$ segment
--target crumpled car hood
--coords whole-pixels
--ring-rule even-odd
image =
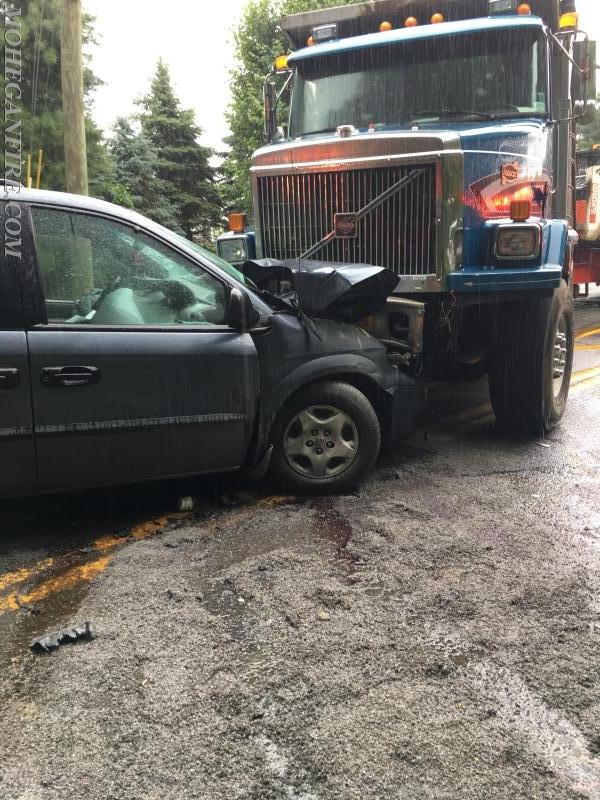
[[[362,264],[349,264],[301,259],[282,261],[269,259],[247,261],[243,269],[244,274],[254,282],[258,288],[266,290],[288,303],[291,308],[298,307],[308,316],[348,322],[357,322],[382,308],[398,282],[397,276],[386,268]]]

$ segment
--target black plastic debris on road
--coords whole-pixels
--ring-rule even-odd
[[[51,633],[38,637],[31,642],[30,649],[37,653],[47,653],[52,651],[65,644],[72,643],[79,641],[92,641],[95,637],[95,633],[90,623],[86,622],[71,628]]]

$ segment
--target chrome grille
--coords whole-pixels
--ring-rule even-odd
[[[359,213],[362,209],[411,173],[415,176],[384,202],[357,221],[357,234],[355,238],[334,238],[310,257],[316,260],[372,264],[387,267],[400,275],[426,275],[435,273],[436,199],[436,165],[432,164],[397,166],[340,171],[261,176],[257,178],[259,219],[263,256],[282,260],[298,258],[333,231],[334,213]]]

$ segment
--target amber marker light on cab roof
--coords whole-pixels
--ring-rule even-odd
[[[576,29],[578,24],[578,14],[575,12],[568,12],[561,15],[560,20],[560,29]]]
[[[412,16],[409,16],[405,21],[405,27],[414,27],[419,25],[418,21],[416,17]]]
[[[389,21],[384,21],[380,23],[379,29],[382,33],[383,32],[392,30],[393,26],[392,25]]]
[[[531,9],[530,5],[526,3],[522,3],[522,4],[518,6],[517,13],[522,16],[531,15]]]
[[[276,57],[274,66],[277,72],[286,71],[288,68],[288,62],[289,54],[282,54]]]
[[[234,233],[243,233],[245,229],[247,221],[247,215],[242,212],[233,212],[228,215],[229,230]]]
[[[444,22],[445,20],[443,14],[439,13],[434,13],[431,18],[431,24],[439,24]]]
[[[510,217],[513,222],[524,222],[528,220],[531,215],[531,200],[513,200],[510,205]]]

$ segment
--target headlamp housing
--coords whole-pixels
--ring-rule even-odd
[[[537,224],[520,224],[511,223],[497,225],[494,244],[494,257],[501,261],[533,260],[539,258],[541,247],[541,227]]]

